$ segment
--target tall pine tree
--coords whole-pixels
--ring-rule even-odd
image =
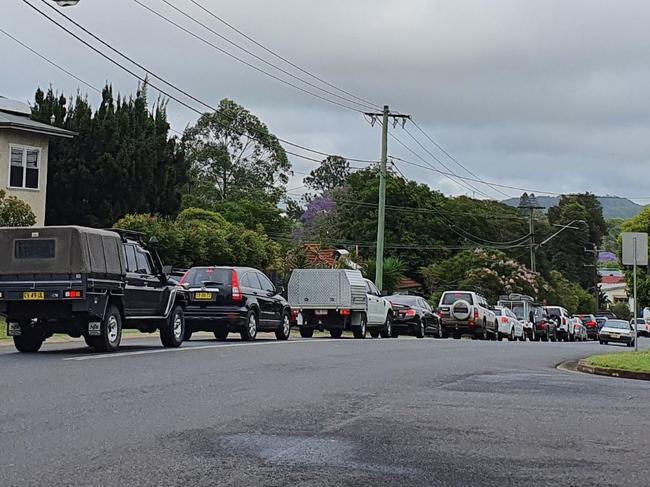
[[[187,170],[184,157],[176,139],[170,138],[166,112],[166,103],[159,99],[149,110],[146,85],[141,86],[133,98],[114,97],[111,85],[104,86],[100,107],[94,112],[86,97],[79,94],[68,101],[50,88],[47,93],[37,90],[32,110],[34,119],[49,123],[53,114],[56,125],[77,132],[77,136],[70,140],[53,140],[50,142],[46,224],[75,224],[109,228],[121,217],[130,213],[149,213],[172,217],[179,211],[181,203],[181,189],[186,180]]]

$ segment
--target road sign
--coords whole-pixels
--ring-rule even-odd
[[[633,265],[648,266],[648,233],[626,232],[622,233],[623,245],[623,265]]]

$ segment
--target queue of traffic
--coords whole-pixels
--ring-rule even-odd
[[[329,333],[332,338],[339,338],[348,330],[357,338],[396,338],[402,335],[462,338],[463,334],[486,340],[577,341],[599,338],[600,326],[594,316],[586,315],[570,316],[561,306],[543,306],[527,296],[513,294],[501,297],[496,306],[491,306],[484,297],[473,291],[448,291],[443,293],[435,310],[423,297],[404,295],[385,296],[357,270],[329,269],[294,269],[287,290],[277,286],[261,271],[249,267],[197,266],[178,275],[164,267],[154,248],[146,243],[142,234],[121,230],[101,230],[69,226],[65,227],[16,228],[0,229],[0,253],[9,257],[0,261],[0,315],[6,319],[7,332],[20,352],[35,352],[55,333],[84,338],[88,346],[97,351],[112,352],[119,348],[124,328],[147,333],[159,332],[163,347],[178,347],[196,332],[211,332],[217,340],[226,340],[231,333],[239,334],[243,341],[255,340],[259,332],[273,332],[278,340],[288,340],[295,326],[303,338],[311,338],[316,330]],[[616,341],[623,333],[610,332],[605,341]]]

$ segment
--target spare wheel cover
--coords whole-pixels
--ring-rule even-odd
[[[451,313],[454,318],[458,320],[465,320],[469,318],[471,314],[471,305],[465,300],[457,300],[452,306]]]

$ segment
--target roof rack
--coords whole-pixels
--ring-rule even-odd
[[[112,228],[108,230],[118,233],[121,236],[123,240],[130,239],[136,240],[144,244],[145,233],[129,230],[116,228]]]

